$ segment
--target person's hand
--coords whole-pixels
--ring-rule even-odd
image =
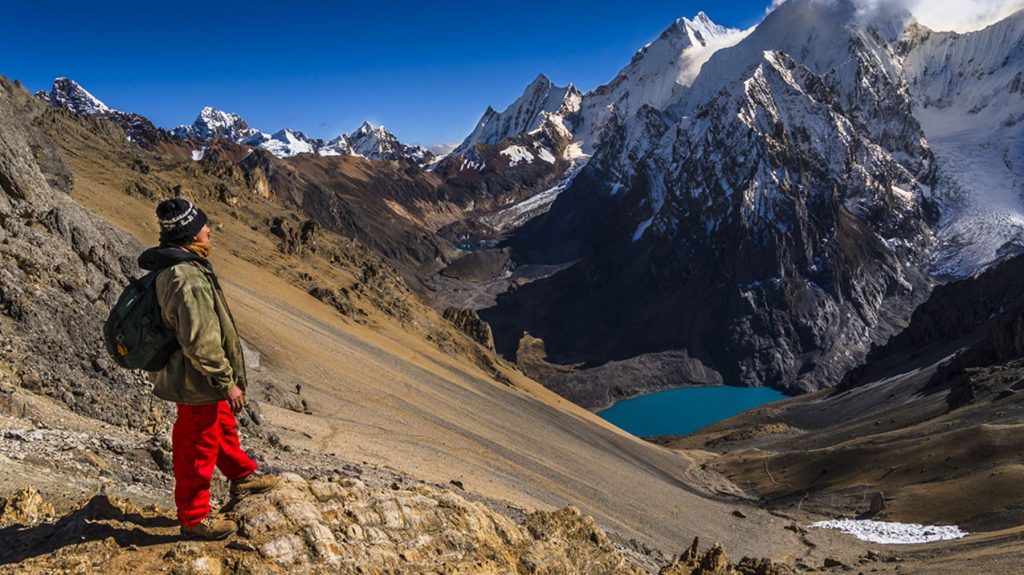
[[[244,393],[238,386],[232,386],[227,393],[227,400],[233,412],[238,413],[241,411],[245,404]]]

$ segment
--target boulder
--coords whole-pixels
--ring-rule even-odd
[[[469,309],[451,308],[446,308],[443,314],[444,318],[451,322],[459,329],[468,335],[474,340],[490,350],[494,350],[494,342],[490,326],[480,318],[478,314],[474,311]]]

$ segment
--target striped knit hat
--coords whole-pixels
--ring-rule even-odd
[[[156,208],[156,212],[160,227],[160,243],[165,244],[171,244],[180,245],[188,243],[197,235],[208,222],[208,217],[203,211],[189,201],[179,198],[161,201]]]

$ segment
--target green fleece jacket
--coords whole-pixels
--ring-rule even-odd
[[[163,319],[176,332],[181,348],[171,355],[167,364],[161,371],[150,374],[154,394],[161,399],[186,404],[209,404],[225,399],[228,389],[236,385],[244,390],[246,385],[245,367],[240,341],[227,303],[212,271],[198,261],[187,261],[161,271],[157,277],[156,288]]]

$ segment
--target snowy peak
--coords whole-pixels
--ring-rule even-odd
[[[522,95],[518,98],[502,112],[497,112],[489,106],[473,131],[452,154],[465,154],[477,144],[495,145],[507,139],[536,130],[542,126],[549,115],[558,115],[564,117],[577,112],[580,106],[582,95],[573,84],[563,87],[556,86],[544,74],[540,74],[527,86]]]
[[[691,46],[700,46],[705,47],[716,39],[729,33],[731,30],[715,23],[701,10],[692,20],[685,18],[679,18],[670,30],[674,29],[684,33],[688,39]]]
[[[301,132],[286,129],[282,129],[271,135],[259,133],[242,140],[238,143],[263,148],[278,157],[290,157],[302,153],[313,153],[317,151],[318,141],[310,139]]]
[[[118,125],[123,129],[128,140],[146,147],[173,140],[170,133],[153,125],[148,119],[136,113],[120,111],[109,107],[76,82],[66,77],[59,77],[54,80],[51,91],[38,91],[35,96],[47,102],[50,106],[68,110],[76,114],[101,117]]]
[[[202,109],[199,115],[192,124],[179,126],[173,130],[174,134],[183,138],[204,141],[217,137],[237,142],[259,135],[259,131],[251,128],[239,115],[223,111],[207,106]]]
[[[67,109],[73,112],[84,115],[92,115],[112,112],[113,110],[74,81],[65,77],[55,78],[50,93],[41,92],[37,95],[49,102],[52,106]]]
[[[1014,80],[1020,77],[1024,59],[1024,9],[999,22],[978,31],[962,34],[951,32],[932,32],[920,26],[913,26],[909,41],[911,45],[904,64],[915,100],[923,106],[947,107],[955,100],[970,100],[966,104],[977,112],[989,106],[997,94],[1014,89]],[[1001,98],[999,104],[1012,106],[1013,102]],[[1021,80],[1017,80],[1016,87],[1021,94]]]
[[[403,143],[383,126],[376,127],[366,120],[357,130],[346,136],[341,136],[329,143],[335,147],[335,151],[340,154],[347,144],[348,154],[356,155],[375,160],[409,160],[421,164],[433,160],[433,154],[421,146],[409,145]]]
[[[318,150],[318,154],[325,156],[341,155],[346,156],[355,155],[348,134],[342,134],[326,143],[322,148]]]
[[[747,32],[728,28],[717,24],[701,11],[693,19],[679,18],[663,31],[659,37],[639,50],[627,66],[622,69],[612,81],[597,88],[583,97],[580,127],[574,135],[588,147],[595,145],[602,131],[614,117],[620,122],[627,121],[646,105],[660,110],[677,100],[698,75],[709,58],[720,49],[736,44],[745,37]]]
[[[825,74],[849,58],[850,48],[857,12],[849,0],[838,0],[826,2],[814,0],[789,0],[774,10],[742,41],[727,49],[720,50],[710,57],[698,76],[694,78],[690,98],[692,107],[707,99],[725,85],[742,77],[751,69],[761,63],[765,51],[780,51],[790,55],[817,74]]]
[[[387,130],[383,126],[375,127],[368,121],[364,121],[357,130],[352,133],[350,137],[357,138],[367,138],[372,137],[388,139],[395,137]]]
[[[351,134],[343,134],[328,142],[321,139],[308,137],[303,132],[285,128],[269,134],[250,127],[239,115],[208,107],[204,107],[192,125],[180,126],[173,131],[176,136],[206,144],[213,138],[222,138],[243,145],[261,148],[278,157],[285,158],[305,153],[327,156],[345,156],[356,155],[375,160],[408,160],[418,163],[429,162],[434,155],[422,147],[404,144],[383,127],[376,127],[366,121]]]
[[[350,134],[348,138],[355,154],[374,159],[380,159],[381,155],[395,151],[400,144],[397,138],[382,126],[376,127],[365,121],[359,128]]]

